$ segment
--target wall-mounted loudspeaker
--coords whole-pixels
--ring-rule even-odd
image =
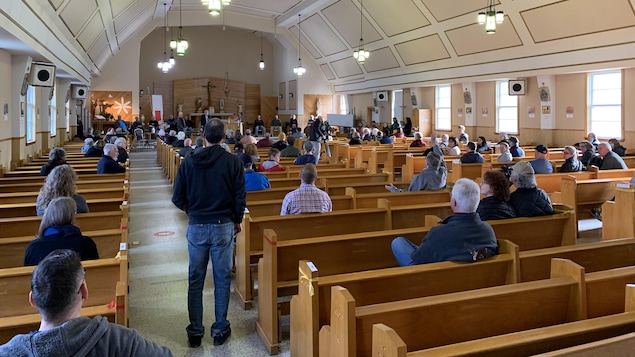
[[[73,85],[71,89],[72,91],[72,98],[75,99],[86,99],[87,95],[87,87],[78,85]]]
[[[509,96],[514,95],[518,96],[521,95],[525,95],[526,86],[526,82],[523,78],[518,80],[509,80],[508,82],[508,86]]]
[[[388,95],[387,91],[377,91],[376,95],[377,101],[384,102],[388,101]]]
[[[56,68],[53,64],[39,63],[33,63],[31,67],[29,84],[34,86],[47,87],[53,87],[55,83],[55,76]]]

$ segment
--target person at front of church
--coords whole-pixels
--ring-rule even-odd
[[[418,247],[405,237],[397,237],[392,241],[391,246],[394,256],[400,266],[407,266],[447,261],[464,262],[475,262],[498,254],[498,246],[493,228],[487,223],[482,221],[476,212],[480,198],[480,192],[478,184],[468,178],[461,178],[455,183],[451,193],[450,206],[454,214],[441,221],[439,225],[432,227]]]
[[[586,167],[582,163],[577,157],[577,149],[573,146],[565,146],[563,150],[563,156],[565,160],[563,164],[558,170],[558,172],[576,172],[586,170]]]
[[[524,150],[520,147],[518,145],[519,139],[515,136],[510,136],[508,140],[510,146],[510,150],[509,150],[513,158],[514,157],[524,157],[525,155]]]
[[[282,124],[280,118],[279,120],[279,115],[276,114],[274,118],[272,119],[270,129],[270,134],[273,135],[274,135],[274,131],[282,132]]]
[[[131,128],[134,133],[134,130],[138,128],[143,129],[143,123],[139,117],[137,116],[136,116]]]
[[[116,161],[118,157],[119,153],[118,147],[113,144],[105,144],[103,151],[103,155],[98,162],[97,167],[97,174],[103,174],[124,173],[127,169],[123,166],[122,166]]]
[[[287,138],[287,147],[281,151],[281,157],[293,157],[298,158],[301,154],[301,153],[300,149],[295,146],[295,139],[292,135]]]
[[[392,119],[392,123],[390,127],[390,135],[396,135],[401,132],[401,125],[399,121],[396,117],[393,117]]]
[[[477,151],[476,150],[476,144],[473,142],[468,142],[466,146],[466,153],[462,155],[460,159],[461,163],[483,163],[484,159],[482,155]]]
[[[244,153],[239,155],[240,160],[243,164],[245,176],[245,191],[249,192],[252,191],[258,191],[267,189],[271,188],[269,178],[264,174],[257,172],[253,169],[253,163],[251,155],[245,154]]]
[[[274,148],[270,148],[268,152],[268,160],[261,163],[258,169],[259,172],[268,172],[285,171],[284,167],[279,163],[281,154],[279,150]]]
[[[259,136],[259,134],[260,132],[263,137],[266,132],[266,130],[264,126],[264,122],[262,119],[261,115],[259,114],[256,119],[254,123],[254,128],[253,132],[255,136]]]
[[[115,125],[116,128],[120,128],[122,133],[126,134],[128,133],[128,129],[126,124],[125,121],[122,120],[121,115],[118,115],[116,120]]]
[[[540,144],[535,147],[535,159],[530,161],[529,161],[536,174],[549,174],[553,173],[553,167],[550,162],[546,158],[548,152],[548,148],[544,145]]]

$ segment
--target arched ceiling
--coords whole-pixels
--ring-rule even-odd
[[[635,66],[635,0],[606,0],[601,2],[588,0],[496,0],[496,9],[505,12],[505,20],[493,35],[487,35],[483,26],[476,23],[476,16],[488,3],[483,0],[364,0],[362,12],[360,0],[233,0],[220,17],[212,18],[199,0],[13,0],[27,5],[75,56],[91,75],[99,75],[101,67],[129,41],[139,34],[163,25],[164,10],[163,3],[170,9],[168,19],[171,27],[177,25],[181,8],[183,26],[220,25],[282,35],[296,47],[298,42],[298,14],[302,15],[302,61],[314,60],[324,76],[339,91],[356,91],[379,86],[405,86],[430,83],[455,82],[467,78],[481,78],[547,71],[562,73],[572,69],[593,68],[599,66]],[[352,51],[358,47],[361,34],[371,55],[367,62],[361,66],[352,56]],[[0,13],[11,13],[11,4],[1,4]],[[14,20],[15,27],[29,28]]]

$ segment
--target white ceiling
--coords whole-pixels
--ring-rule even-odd
[[[601,2],[588,0],[497,0],[497,10],[505,11],[505,22],[499,26],[495,35],[486,35],[483,26],[476,24],[476,14],[486,6],[486,0],[367,0],[363,2],[363,15],[360,19],[361,0],[233,0],[220,17],[213,20],[200,0],[181,0],[183,26],[219,25],[224,23],[233,28],[281,34],[297,46],[298,14],[302,15],[302,33],[303,59],[315,61],[326,79],[340,90],[361,88],[359,83],[396,83],[452,81],[460,77],[524,71],[548,67],[563,67],[599,62],[635,61],[635,51],[630,50],[635,42],[635,0],[606,0]],[[79,53],[78,57],[92,75],[98,75],[104,64],[139,33],[163,25],[164,1],[169,9],[170,26],[178,24],[180,0],[10,0],[21,1],[34,10],[54,34],[63,38]],[[351,53],[359,45],[360,20],[365,48],[371,51],[370,59],[363,65],[357,64]],[[10,51],[25,51],[7,39],[6,32],[0,31],[0,48]],[[2,3],[0,9],[12,6]],[[600,51],[596,56],[586,55]]]

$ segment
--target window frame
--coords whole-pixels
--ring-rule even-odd
[[[508,92],[509,91],[507,79],[501,81],[496,81],[496,116],[495,120],[496,124],[496,133],[498,134],[502,133],[519,135],[519,113],[518,96],[510,96]],[[515,130],[501,130],[501,120],[510,121],[515,120]],[[515,108],[515,119],[502,119],[501,111],[504,110]],[[506,97],[513,98],[516,102],[515,106],[500,104],[505,102]]]
[[[594,132],[598,139],[608,139],[615,138],[619,140],[623,140],[625,135],[624,110],[624,74],[622,70],[614,70],[612,71],[604,71],[588,73],[587,78],[588,93],[587,94],[587,121],[586,119],[587,132]],[[599,108],[601,107],[618,107],[620,128],[619,135],[603,135],[604,133],[593,129],[593,116],[594,108]],[[595,93],[606,90],[619,91],[619,104],[593,104]],[[613,75],[618,74],[620,79],[619,88],[606,88],[594,89],[594,79],[598,76]],[[598,124],[612,123],[617,122],[617,120],[597,120]],[[606,112],[600,116],[602,117],[606,117]],[[608,96],[614,98],[617,96]]]
[[[452,131],[452,86],[450,85],[435,86],[435,129],[442,131]],[[445,99],[446,97],[449,101],[449,106],[444,106],[440,105],[441,98],[440,93],[443,90],[448,90],[448,95],[443,97]],[[442,110],[446,110],[448,114],[448,117],[442,119],[449,121],[447,122],[448,126],[441,126],[439,121],[441,117],[440,112]]]
[[[35,133],[36,125],[37,107],[36,109],[37,99],[36,90],[34,86],[29,85],[25,97],[25,139],[27,144],[31,144],[36,142],[36,137]]]
[[[57,133],[56,134],[57,118],[57,100],[56,96],[57,90],[57,86],[55,85],[51,90],[53,91],[53,95],[49,101],[49,106],[50,137],[56,137]]]

